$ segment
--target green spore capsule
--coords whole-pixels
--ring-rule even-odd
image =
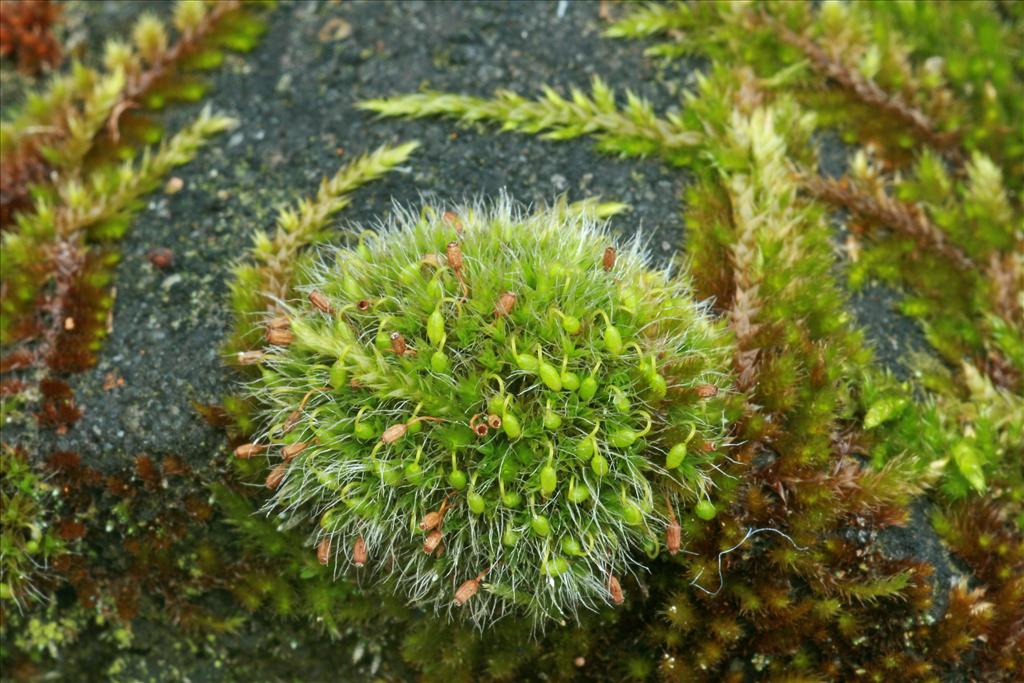
[[[665,465],[668,470],[672,470],[678,467],[682,464],[686,457],[688,444],[695,434],[696,430],[695,426],[691,426],[690,433],[684,441],[676,444],[670,449],[666,457],[666,461]]]
[[[573,316],[564,314],[564,313],[556,308],[552,308],[552,312],[558,316],[559,316],[562,328],[566,332],[570,335],[575,335],[580,332],[582,326],[580,320]]]
[[[359,439],[363,441],[370,441],[376,439],[378,435],[378,432],[375,426],[369,422],[357,421],[354,427],[353,434]]]
[[[686,277],[650,267],[640,249],[623,246],[595,220],[558,207],[525,214],[503,202],[496,208],[460,209],[461,232],[443,218],[448,208],[393,213],[392,224],[375,233],[356,230],[357,239],[303,268],[301,287],[329,299],[333,317],[313,300],[288,308],[295,342],[264,345],[257,374],[246,377],[239,400],[252,405],[253,444],[277,444],[269,455],[279,457],[283,416],[294,422],[289,437],[311,445],[306,453],[289,461],[287,483],[267,492],[276,523],[295,529],[282,543],[299,543],[315,534],[331,534],[332,558],[344,559],[362,534],[371,556],[362,578],[428,609],[444,610],[453,603],[453,590],[483,571],[494,590],[480,591],[468,609],[452,610],[452,617],[482,630],[501,617],[530,619],[540,628],[559,615],[576,615],[609,599],[611,577],[624,577],[648,564],[649,538],[662,535],[659,509],[687,510],[690,523],[700,523],[682,485],[698,491],[723,453],[690,453],[672,473],[661,468],[667,452],[696,424],[694,443],[728,443],[723,401],[691,402],[691,392],[680,392],[679,401],[656,403],[665,386],[690,386],[699,378],[723,376],[730,371],[733,351],[726,334],[693,297]],[[413,533],[430,513],[444,516],[444,554],[438,556],[439,537]],[[610,272],[601,267],[600,255],[611,247],[621,255]],[[330,528],[321,532],[315,525],[326,507],[335,510]],[[298,569],[285,563],[282,580],[298,579]],[[649,409],[654,423],[648,434],[640,418]]]
[[[604,318],[606,325],[603,334],[603,339],[606,350],[613,356],[617,356],[622,353],[624,346],[621,334],[617,328],[611,322],[609,316],[602,311],[598,313]]]
[[[423,483],[425,477],[421,466],[416,461],[408,464],[404,467],[403,473],[405,480],[416,487]]]
[[[654,374],[649,381],[649,386],[652,396],[656,400],[661,400],[667,395],[667,380],[660,374]]]
[[[536,372],[538,369],[538,362],[536,358],[528,354],[517,354],[515,357],[517,366],[522,370],[526,372]]]
[[[382,482],[389,486],[396,486],[402,481],[402,471],[397,467],[391,466],[382,462],[378,464],[377,473]]]
[[[623,508],[623,520],[628,524],[635,526],[643,522],[643,514],[637,506],[632,503],[624,503]]]
[[[428,318],[427,327],[427,336],[432,345],[438,346],[445,337],[445,321],[440,309],[435,309]]]
[[[501,498],[502,504],[506,507],[513,509],[518,508],[522,503],[522,496],[517,492],[511,491],[503,494]]]
[[[596,377],[596,373],[600,366],[600,361],[585,379],[581,383],[578,392],[579,398],[586,403],[593,399],[597,392],[598,388],[598,383]]]
[[[571,480],[568,491],[567,496],[570,501],[577,504],[586,501],[590,496],[589,489],[585,486],[580,486],[576,484],[575,478]]]
[[[685,459],[687,452],[687,443],[678,443],[671,448],[667,454],[665,464],[666,468],[670,470],[679,467]]]
[[[441,374],[446,374],[450,368],[449,360],[446,354],[441,350],[437,350],[432,353],[430,360],[431,369],[436,373]]]
[[[502,414],[502,428],[508,438],[514,440],[519,438],[522,434],[522,428],[516,416],[510,412],[507,411]]]
[[[482,495],[476,492],[472,491],[467,494],[467,505],[472,514],[479,515],[483,514],[486,508],[486,502]]]
[[[701,499],[696,505],[694,509],[695,514],[701,519],[707,521],[714,519],[717,513],[715,506],[710,500],[705,499]]]
[[[575,538],[567,536],[562,538],[560,545],[562,553],[569,556],[582,556],[585,554],[581,545]]]
[[[538,373],[543,383],[550,389],[557,392],[562,390],[563,386],[560,374],[555,367],[539,358],[538,360]]]
[[[612,404],[619,413],[624,414],[628,414],[631,410],[631,404],[625,393],[618,387],[612,385],[609,389],[609,392],[612,396]]]
[[[640,438],[646,435],[652,427],[652,420],[650,414],[644,413],[647,421],[645,429],[638,431],[625,427],[616,430],[609,434],[608,439],[609,444],[617,448],[627,448],[631,446]]]
[[[558,414],[551,410],[549,402],[546,408],[543,420],[544,427],[549,430],[556,430],[562,425],[562,419]]]
[[[621,428],[609,434],[608,441],[611,446],[618,448],[626,448],[632,445],[639,437],[637,432],[630,428]]]
[[[363,300],[362,290],[355,278],[350,275],[346,275],[342,281],[342,289],[353,301]]]
[[[543,467],[540,474],[540,493],[546,497],[551,495],[557,487],[557,473],[555,469],[552,465],[548,464]]]
[[[542,538],[550,536],[551,531],[550,524],[548,518],[543,515],[534,515],[531,520],[531,528],[534,534]]]
[[[341,389],[348,384],[348,373],[343,359],[338,359],[331,367],[329,371],[329,381],[332,387],[336,390]]]
[[[454,468],[449,474],[447,478],[448,483],[456,490],[463,490],[467,484],[467,475],[462,471]]]
[[[548,576],[557,576],[569,571],[569,563],[565,558],[556,556],[549,559],[543,563],[542,568],[543,573]]]
[[[562,385],[566,390],[575,391],[579,389],[581,382],[578,375],[576,373],[569,371],[563,371],[560,375]]]

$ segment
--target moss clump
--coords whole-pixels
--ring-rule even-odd
[[[264,453],[273,467],[266,483],[275,491],[267,506],[288,527],[306,525],[321,560],[395,576],[413,603],[452,608],[482,625],[518,607],[540,621],[623,600],[619,578],[662,549],[678,552],[679,517],[713,517],[707,473],[724,441],[727,346],[684,280],[652,269],[639,242],[617,250],[605,228],[586,217],[552,209],[524,216],[504,201],[495,207],[404,214],[354,247],[327,251],[300,289],[307,298],[284,305],[285,315],[269,319],[261,376],[246,387],[250,399],[261,408],[259,437],[236,451],[242,458]]]
[[[12,447],[4,445],[0,449],[0,614],[13,603],[20,610],[24,604],[37,598],[40,594],[35,585],[51,559],[62,551],[62,543],[49,528],[49,508],[46,500],[51,490],[32,470],[22,455]]]

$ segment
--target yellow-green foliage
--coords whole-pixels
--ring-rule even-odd
[[[41,595],[35,585],[40,575],[45,574],[50,561],[63,551],[63,544],[50,527],[54,492],[31,468],[22,454],[5,444],[0,451],[0,547],[0,610],[22,609],[26,603],[34,601]]]
[[[397,579],[414,604],[455,607],[481,625],[520,607],[539,620],[566,617],[622,598],[607,586],[659,553],[666,527],[678,518],[714,517],[707,489],[715,450],[724,447],[725,344],[684,281],[650,268],[638,242],[619,246],[599,224],[581,212],[549,209],[525,216],[505,202],[495,208],[465,207],[446,212],[427,206],[418,216],[403,211],[397,221],[361,239],[355,248],[322,252],[300,290],[310,301],[280,301],[283,320],[270,320],[261,376],[244,392],[260,411],[256,443],[270,445],[272,500],[268,506],[286,527],[304,528],[325,559],[345,567],[368,565]],[[467,584],[484,579],[475,598],[457,597]]]

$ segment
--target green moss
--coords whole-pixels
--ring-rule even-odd
[[[270,505],[286,527],[303,525],[328,561],[386,571],[385,562],[397,561],[399,582],[415,604],[459,607],[480,624],[522,606],[537,619],[561,617],[621,598],[608,592],[609,577],[624,575],[658,551],[667,523],[707,498],[715,450],[723,446],[723,336],[691,296],[686,282],[650,269],[638,244],[615,248],[611,237],[590,219],[550,209],[527,217],[506,204],[493,209],[476,206],[445,212],[428,207],[346,249],[324,252],[301,288],[310,301],[285,303],[283,321],[271,320],[261,377],[248,387],[247,396],[260,409],[262,427],[255,441],[286,455],[267,481],[275,491]],[[672,471],[663,467],[669,449],[690,449]],[[460,589],[482,594],[463,599]]]

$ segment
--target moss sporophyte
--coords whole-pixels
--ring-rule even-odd
[[[651,268],[639,242],[620,244],[592,217],[553,208],[526,214],[505,200],[494,206],[469,206],[446,212],[427,206],[418,213],[402,211],[377,233],[364,233],[355,246],[325,250],[281,313],[265,320],[266,346],[255,358],[261,372],[244,390],[258,408],[256,437],[235,451],[240,458],[267,457],[272,494],[265,507],[287,527],[306,530],[311,553],[340,573],[361,565],[375,576],[394,576],[412,603],[446,609],[484,625],[509,612],[527,613],[538,623],[624,600],[620,579],[666,547],[674,553],[679,548],[678,516],[708,518],[709,471],[726,439],[725,403],[730,347],[683,277]]]

